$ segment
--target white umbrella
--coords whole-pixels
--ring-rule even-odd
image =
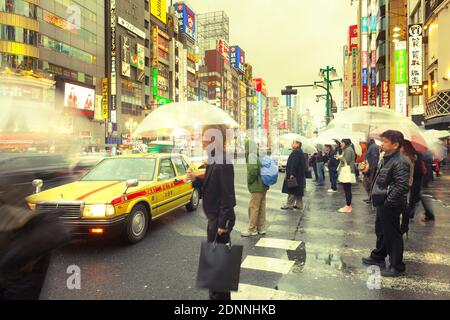
[[[428,144],[421,130],[417,125],[404,115],[389,109],[373,107],[354,107],[346,110],[337,114],[334,120],[328,125],[328,129],[345,128],[355,132],[364,132],[367,137],[376,137],[387,130],[397,130],[403,133],[404,137],[410,141],[417,151],[426,151],[428,148]]]
[[[323,137],[319,135],[320,136],[310,139],[310,142],[315,145],[334,145],[338,144],[331,138],[327,137]]]
[[[429,139],[444,139],[450,137],[450,132],[445,130],[436,130],[432,129],[434,130],[428,130],[423,133],[426,138]]]
[[[280,136],[280,144],[285,145],[290,145],[294,140],[302,143],[302,149],[305,153],[309,154],[313,154],[317,152],[317,150],[313,144],[305,137],[298,134],[290,133]]]
[[[229,128],[238,128],[239,124],[220,108],[209,104],[203,101],[193,101],[191,102],[173,103],[164,105],[149,114],[138,126],[134,133],[135,136],[146,137],[153,137],[157,133],[168,133],[172,134],[176,129],[192,129],[199,128],[210,125],[224,125]]]

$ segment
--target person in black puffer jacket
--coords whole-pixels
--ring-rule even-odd
[[[381,271],[381,275],[387,277],[397,277],[403,275],[406,269],[403,260],[404,245],[400,225],[400,215],[406,211],[407,196],[409,188],[410,165],[400,152],[400,149],[405,141],[402,132],[390,130],[385,132],[381,136],[382,143],[381,147],[385,154],[378,167],[371,190],[371,200],[373,205],[377,210],[375,229],[377,237],[376,247],[368,258],[363,258],[363,263],[367,265],[376,265],[381,267],[385,267],[385,258],[389,255],[390,266],[386,269]]]

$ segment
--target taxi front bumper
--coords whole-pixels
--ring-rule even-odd
[[[64,225],[69,231],[72,235],[72,237],[77,239],[80,238],[101,237],[110,236],[116,236],[120,235],[123,231],[125,227],[128,220],[128,215],[124,215],[122,216],[110,219],[83,219],[73,220],[61,219]]]

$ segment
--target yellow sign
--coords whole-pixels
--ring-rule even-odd
[[[152,15],[165,24],[166,24],[167,20],[167,1],[165,0],[151,0],[150,10]]]
[[[108,104],[108,78],[102,78],[102,95],[101,106],[102,118],[104,119],[108,119],[109,115]]]

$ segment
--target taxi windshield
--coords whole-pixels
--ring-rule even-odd
[[[153,181],[156,163],[156,159],[140,158],[110,158],[102,161],[84,176],[81,179],[81,181],[125,181],[131,179],[137,179],[140,181]]]

